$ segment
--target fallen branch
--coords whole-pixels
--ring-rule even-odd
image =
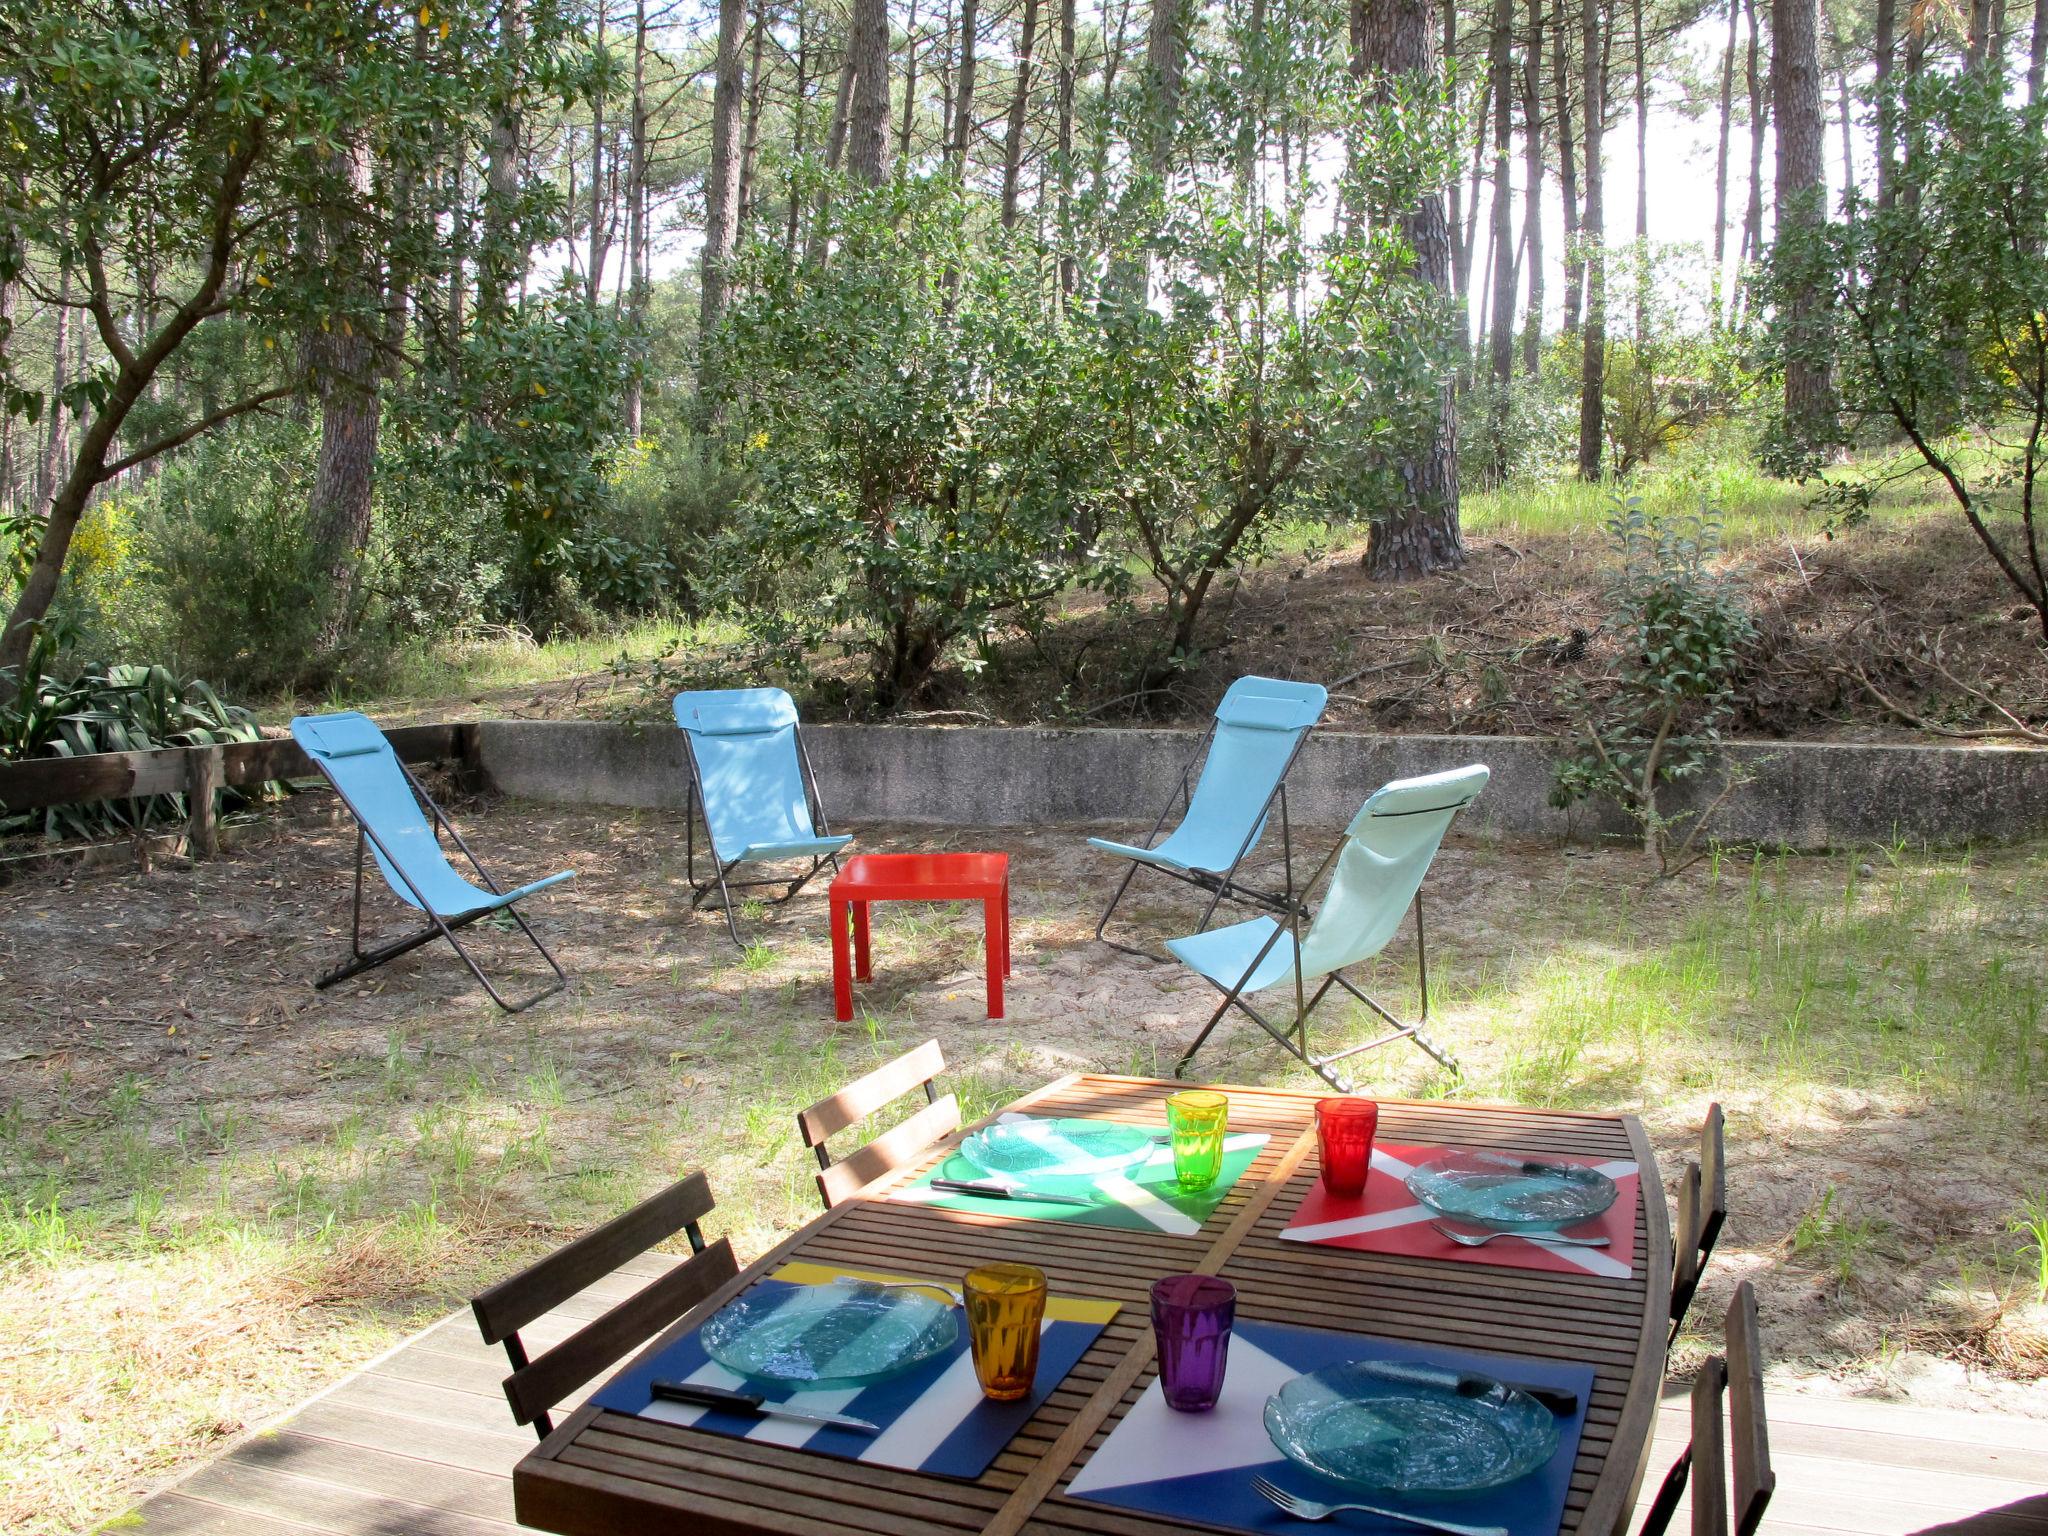
[[[1882,708],[1906,724],[1930,734],[1950,739],[1986,739],[2017,736],[2032,742],[2048,744],[2048,732],[2039,731],[2022,722],[2003,706],[1983,695],[1981,691],[1960,682],[1939,663],[1935,663],[1936,668],[1953,683],[1996,710],[2010,723],[2006,725],[1960,729],[1939,725],[1905,708],[1882,691],[1869,679],[1859,664],[1850,669],[1831,668],[1837,676],[1854,678]]]

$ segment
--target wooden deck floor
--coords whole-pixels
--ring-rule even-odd
[[[504,1536],[514,1529],[509,1473],[535,1437],[513,1426],[500,1389],[505,1357],[482,1346],[468,1313],[448,1317],[138,1508],[139,1523],[122,1527],[154,1536],[235,1536]],[[1764,1524],[1764,1536],[1915,1536],[2048,1536],[2048,1422],[1782,1393],[1767,1398],[1778,1489]],[[528,1343],[545,1346],[658,1271],[657,1258],[635,1262],[527,1331]],[[1683,1389],[1672,1389],[1661,1412],[1646,1497],[1687,1436],[1688,1416]]]

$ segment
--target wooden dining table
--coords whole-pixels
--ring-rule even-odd
[[[951,1280],[988,1261],[1021,1260],[1043,1268],[1055,1293],[1120,1301],[1122,1310],[986,1472],[972,1483],[875,1466],[583,1406],[522,1460],[513,1474],[517,1516],[524,1525],[569,1536],[634,1536],[670,1530],[701,1536],[853,1536],[1142,1536],[1210,1527],[1087,1503],[1062,1492],[1154,1376],[1149,1286],[1170,1273],[1216,1273],[1236,1285],[1239,1318],[1591,1365],[1595,1376],[1560,1536],[1613,1536],[1629,1524],[1656,1415],[1668,1323],[1672,1248],[1661,1183],[1644,1129],[1633,1117],[1441,1102],[1380,1101],[1379,1140],[1637,1161],[1641,1172],[1627,1279],[1398,1256],[1282,1241],[1279,1234],[1317,1175],[1312,1093],[1222,1085],[1232,1131],[1269,1134],[1260,1155],[1194,1237],[968,1212],[888,1199],[889,1192],[944,1157],[959,1137],[867,1187],[787,1238],[648,1346],[644,1360],[781,1264],[798,1261]],[[1084,1073],[1054,1081],[1002,1110],[1165,1126],[1165,1098],[1190,1084]]]

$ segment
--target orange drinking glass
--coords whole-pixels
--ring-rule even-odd
[[[985,1397],[995,1401],[1016,1401],[1031,1391],[1037,1368],[1041,1328],[1047,1297],[1046,1275],[1036,1267],[1018,1263],[995,1263],[975,1269],[965,1277],[964,1293],[973,1362]]]

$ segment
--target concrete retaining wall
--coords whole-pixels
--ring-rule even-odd
[[[832,725],[805,732],[822,791],[836,826],[891,822],[978,826],[1151,821],[1200,738],[1190,731]],[[1892,840],[1952,844],[2048,834],[2048,751],[1784,743],[1730,748],[1749,779],[1732,793],[1715,820],[1722,839],[1803,850]],[[1339,827],[1387,779],[1480,761],[1491,767],[1494,780],[1460,827],[1506,837],[1587,840],[1631,834],[1617,809],[1580,807],[1569,817],[1547,804],[1555,742],[1531,737],[1375,736],[1322,732],[1312,736],[1289,780],[1290,811],[1297,825]],[[494,721],[480,726],[478,750],[482,770],[503,793],[561,803],[676,808],[684,803],[687,769],[679,730],[580,722]]]

